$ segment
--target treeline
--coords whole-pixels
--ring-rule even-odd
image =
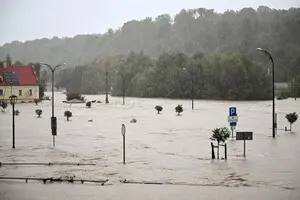
[[[271,75],[265,66],[253,62],[243,55],[237,54],[211,53],[213,54],[196,53],[190,56],[183,53],[165,53],[161,55],[156,59],[152,59],[142,52],[139,53],[131,53],[127,56],[112,56],[108,58],[104,57],[100,60],[96,60],[91,66],[79,66],[72,69],[66,69],[61,71],[58,75],[56,86],[60,88],[66,88],[68,92],[72,93],[91,94],[97,94],[105,92],[105,79],[106,73],[108,78],[108,87],[113,95],[122,95],[124,85],[126,96],[145,97],[187,98],[191,98],[192,87],[194,87],[194,97],[200,99],[253,100],[265,100],[271,98]]]
[[[146,18],[140,21],[134,20],[127,22],[120,28],[116,30],[109,29],[106,33],[97,35],[79,35],[72,38],[63,38],[41,39],[22,43],[17,41],[7,44],[0,48],[0,60],[4,60],[8,53],[15,58],[23,63],[27,63],[31,61],[42,61],[51,64],[67,63],[70,66],[86,65],[100,55],[105,54],[117,54],[128,55],[131,51],[136,52],[142,51],[153,58],[158,58],[162,53],[181,52],[189,56],[199,51],[206,53],[216,52],[217,53],[236,53],[241,54],[252,60],[262,60],[267,63],[269,61],[254,50],[259,46],[270,51],[274,58],[276,66],[276,70],[275,74],[277,82],[288,81],[296,75],[300,73],[300,28],[299,24],[300,18],[300,8],[292,8],[288,10],[277,10],[262,6],[256,10],[249,8],[245,8],[238,11],[229,10],[223,13],[217,13],[210,9],[199,8],[186,10],[184,9],[173,18],[167,14],[161,15],[154,19],[150,18]]]

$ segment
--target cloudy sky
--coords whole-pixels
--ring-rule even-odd
[[[219,12],[222,12],[228,9],[238,10],[244,7],[251,7],[256,8],[260,5],[264,5],[271,8],[282,9],[286,9],[292,7],[300,7],[300,0],[204,0],[113,0],[0,0],[0,45],[16,40],[22,41],[31,40],[39,38],[51,38],[55,36],[61,37],[72,36],[79,34],[103,33],[110,27],[115,29],[121,26],[125,22],[134,19],[141,19],[148,16],[152,17],[166,13],[173,15],[180,11],[183,8],[212,8]]]

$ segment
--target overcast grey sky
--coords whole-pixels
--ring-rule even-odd
[[[228,9],[238,10],[244,7],[251,7],[256,8],[260,5],[264,5],[271,8],[282,9],[286,9],[292,7],[300,7],[300,0],[204,0],[114,0],[0,0],[0,45],[16,40],[23,41],[41,38],[51,38],[55,36],[61,37],[72,36],[79,34],[103,33],[110,27],[115,29],[123,25],[124,22],[134,19],[141,19],[148,16],[152,17],[166,13],[173,15],[180,11],[183,8],[212,8],[219,12],[222,12]]]

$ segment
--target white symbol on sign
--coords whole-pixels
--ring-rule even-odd
[[[238,122],[238,116],[228,116],[228,120],[229,124],[231,122]]]

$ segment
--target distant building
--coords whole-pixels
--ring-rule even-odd
[[[29,102],[39,98],[39,87],[37,82],[37,78],[32,66],[1,66],[0,69],[0,101],[3,100],[9,100],[10,95],[16,95],[18,98],[19,103],[20,101]]]

